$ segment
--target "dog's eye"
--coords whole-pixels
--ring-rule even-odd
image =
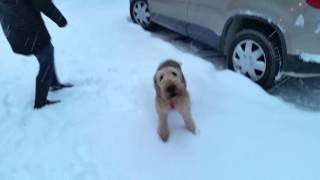
[[[160,76],[160,81],[164,80],[163,79],[163,75]]]
[[[177,73],[173,72],[172,73],[173,76],[177,76]]]

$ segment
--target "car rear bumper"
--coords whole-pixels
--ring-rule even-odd
[[[288,56],[286,60],[283,65],[283,69],[282,69],[285,75],[296,77],[313,77],[320,76],[320,60],[318,64],[317,61],[318,60],[311,60],[304,58],[306,57],[295,55],[288,55]],[[311,55],[310,58],[313,58]],[[319,56],[320,58],[320,53]]]

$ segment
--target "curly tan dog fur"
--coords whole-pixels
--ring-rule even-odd
[[[191,132],[195,134],[196,129],[191,113],[191,108],[190,97],[186,87],[187,87],[186,81],[182,71],[179,63],[173,60],[167,60],[161,64],[158,68],[156,73],[154,76],[154,85],[156,92],[156,108],[158,115],[159,120],[158,129],[158,134],[165,143],[169,139],[168,117],[168,113],[173,110],[179,112],[184,120],[186,128]]]

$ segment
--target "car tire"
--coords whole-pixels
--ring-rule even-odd
[[[144,28],[146,30],[151,31],[155,31],[156,29],[156,24],[152,22],[150,17],[151,15],[149,8],[149,4],[148,4],[147,0],[133,0],[130,4],[130,12],[131,18],[134,23],[138,24]]]
[[[232,41],[230,47],[227,52],[228,68],[235,71],[240,73],[246,76],[261,86],[265,89],[269,89],[273,87],[276,81],[276,77],[278,74],[281,60],[281,56],[277,50],[280,45],[268,39],[267,36],[262,33],[255,30],[243,30],[236,34],[236,35]]]

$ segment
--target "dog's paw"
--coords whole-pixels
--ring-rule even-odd
[[[196,135],[196,125],[195,127],[194,123],[190,123],[192,124],[188,124],[186,128],[188,128],[186,129],[192,133],[192,134]]]
[[[160,137],[163,142],[167,142],[170,134],[168,130],[160,130],[158,133]]]

